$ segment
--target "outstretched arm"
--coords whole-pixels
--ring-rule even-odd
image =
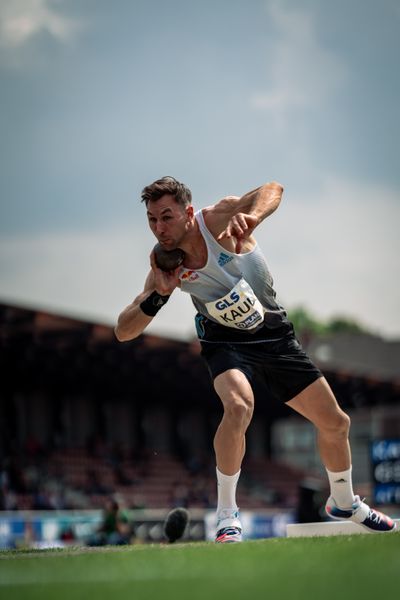
[[[236,252],[240,252],[243,243],[246,239],[250,238],[254,230],[262,221],[273,213],[279,207],[283,192],[283,188],[278,182],[271,182],[247,193],[241,197],[234,197],[232,196],[225,198],[209,209],[209,213],[207,218],[210,229],[217,239],[236,237]]]
[[[166,273],[157,268],[154,261],[154,255],[152,252],[151,257],[151,270],[147,276],[143,291],[120,314],[114,331],[117,339],[122,342],[131,340],[139,336],[151,322],[157,313],[168,300],[173,291],[179,283],[179,279],[178,275],[179,269]]]

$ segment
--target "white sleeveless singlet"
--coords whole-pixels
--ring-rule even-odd
[[[264,257],[257,244],[249,253],[237,254],[224,249],[215,239],[206,226],[201,210],[195,213],[195,217],[207,247],[207,264],[201,269],[193,270],[182,267],[179,274],[182,291],[189,293],[198,312],[206,317],[219,324],[240,331],[248,331],[252,333],[264,323],[268,327],[275,328],[280,326],[285,319],[287,313],[275,300],[276,294],[273,288],[273,281]]]

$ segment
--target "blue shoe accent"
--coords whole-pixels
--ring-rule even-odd
[[[327,505],[326,510],[327,514],[332,518],[339,519],[347,519],[351,518],[353,514],[353,510],[345,510],[341,509],[336,506],[332,506],[328,507]]]

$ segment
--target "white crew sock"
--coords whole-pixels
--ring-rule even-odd
[[[221,472],[216,467],[217,481],[217,488],[218,498],[217,513],[222,510],[231,509],[234,511],[238,509],[236,501],[236,489],[240,474],[240,469],[235,475],[226,475]]]
[[[352,484],[352,466],[348,470],[337,472],[332,472],[326,469],[328,476],[330,485],[331,495],[335,501],[339,508],[350,508],[355,500]]]

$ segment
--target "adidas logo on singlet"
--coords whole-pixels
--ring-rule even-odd
[[[218,258],[218,263],[221,267],[223,266],[232,260],[233,260],[233,257],[221,252]]]

